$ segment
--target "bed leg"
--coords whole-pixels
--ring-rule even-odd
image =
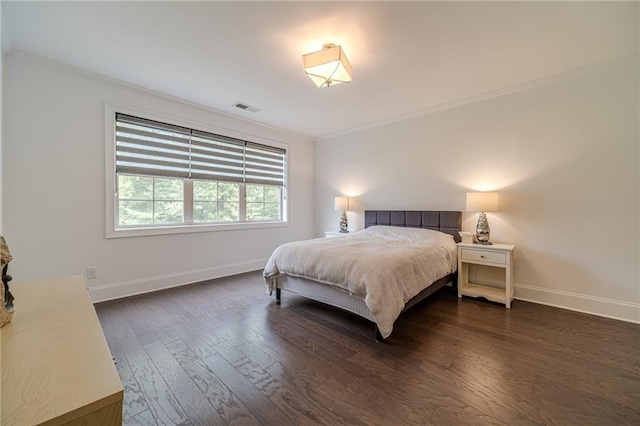
[[[280,288],[276,288],[276,304],[278,304],[278,306],[281,302],[281,290]]]
[[[375,338],[376,342],[384,342],[385,339],[383,338],[377,325],[375,325]]]

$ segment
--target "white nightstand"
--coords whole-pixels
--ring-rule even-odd
[[[468,243],[458,243],[458,298],[464,295],[472,297],[483,297],[493,302],[504,303],[509,309],[513,298],[513,256],[514,245],[504,244],[483,245]],[[496,288],[479,284],[469,283],[469,264],[476,264],[496,267],[505,269],[505,288]]]
[[[337,238],[347,236],[352,234],[349,233],[344,233],[337,231],[325,231],[324,233],[326,238]]]

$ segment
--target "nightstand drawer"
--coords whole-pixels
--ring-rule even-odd
[[[463,261],[470,262],[477,262],[497,264],[502,265],[506,265],[506,254],[503,252],[497,252],[486,250],[473,249],[461,248],[461,257]]]

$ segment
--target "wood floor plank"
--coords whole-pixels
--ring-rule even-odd
[[[103,329],[112,330],[114,331],[120,329],[130,327],[126,319],[126,313],[128,309],[128,299],[121,299],[112,301],[105,302],[95,305],[96,311]],[[106,333],[107,338],[110,333]]]
[[[270,326],[278,331],[287,339],[297,345],[305,355],[305,362],[314,367],[317,371],[328,365],[333,366],[327,373],[330,377],[319,388],[327,398],[333,399],[338,405],[350,404],[350,409],[357,409],[362,417],[366,411],[368,416],[381,416],[392,415],[398,418],[405,418],[412,409],[402,396],[403,392],[398,386],[375,374],[370,374],[342,355],[354,355],[353,351],[343,349],[335,351],[340,345],[332,344],[330,349],[322,345],[326,342],[308,330],[301,328],[293,323],[289,323],[288,327],[275,322]]]
[[[160,425],[177,425],[187,420],[186,416],[176,399],[172,391],[166,384],[159,373],[155,368],[150,359],[146,358],[142,359],[135,359],[131,362],[135,366],[134,374],[140,386],[141,392],[143,393],[155,420]]]
[[[476,426],[479,425],[503,425],[507,424],[502,421],[484,413],[480,413],[474,410],[460,409],[454,409],[448,406],[443,407],[438,407],[429,419],[429,423],[436,425]]]
[[[257,345],[251,342],[246,342],[236,347],[238,350],[262,368],[267,368],[275,363],[276,359],[263,350]]]
[[[322,405],[315,404],[311,401],[306,399],[301,395],[291,391],[289,386],[281,382],[248,358],[245,358],[235,362],[233,365],[239,373],[252,383],[265,395],[298,424],[343,424],[344,419],[331,416],[324,415],[321,409]]]
[[[333,411],[340,407],[319,394],[311,394],[306,390],[310,387],[317,386],[318,380],[304,381],[304,377],[314,370],[309,365],[292,362],[299,360],[290,359],[287,365],[296,371],[294,385],[288,380],[284,383],[263,369],[260,364],[266,368],[275,367],[275,358],[284,359],[258,342],[265,342],[261,339],[255,340],[245,352],[257,360],[256,362],[238,350],[232,348],[228,342],[217,347],[222,356],[262,392],[282,408],[289,417],[295,418],[298,424],[307,424],[311,416],[313,424],[333,424],[337,425],[350,424],[359,424],[357,420],[348,416],[332,415]],[[252,335],[254,339],[258,339],[258,333]],[[250,329],[243,326],[245,333]],[[315,407],[310,412],[308,407]],[[248,345],[244,342],[240,347]],[[317,413],[324,413],[320,417]],[[286,377],[291,380],[291,375]],[[220,346],[225,347],[221,351]],[[279,371],[276,367],[275,371]]]
[[[133,334],[127,339],[118,343],[126,361],[129,365],[134,376],[154,418],[158,425],[176,425],[188,420],[184,412],[175,397],[172,390],[166,383],[159,372],[138,340]]]
[[[170,327],[170,332],[173,338],[171,341],[176,340],[174,336],[175,336],[183,342],[195,353],[198,358],[203,359],[215,355],[218,351],[209,343],[213,340],[206,338],[208,333],[203,333],[199,325],[199,321],[197,319],[182,322],[175,326]],[[216,339],[213,341],[217,343],[220,339]]]
[[[148,405],[144,396],[127,360],[124,352],[119,345],[112,345],[111,350],[112,354],[116,360],[116,367],[124,389],[124,393],[125,397],[123,401],[123,419],[128,419],[149,410]]]
[[[204,362],[195,355],[183,341],[179,340],[175,340],[167,345],[167,348],[182,367],[195,383],[200,390],[211,403],[222,418],[228,424],[239,424],[237,425],[260,424],[253,415],[238,399],[231,391],[214,373]]]
[[[565,324],[557,324],[543,320],[534,325],[528,322],[524,322],[502,324],[484,317],[479,318],[475,315],[466,315],[462,312],[456,316],[456,323],[472,329],[480,327],[485,333],[490,332],[508,339],[524,343],[534,344],[538,347],[552,349],[568,355],[578,356],[584,359],[591,359],[611,366],[617,369],[622,368],[636,373],[640,372],[640,363],[635,355],[640,349],[640,339],[636,339],[636,348],[631,348],[630,342],[612,338],[615,332],[608,333],[604,339],[593,339],[593,332],[584,317],[592,317],[585,314],[576,313],[576,318],[581,321]],[[492,305],[493,310],[492,315],[500,315],[499,311],[502,307]],[[451,317],[449,312],[442,313],[435,311],[434,315]],[[590,341],[590,345],[584,346],[579,342]],[[620,328],[625,328],[628,324],[622,323]],[[613,320],[600,318],[604,322]],[[607,357],[603,357],[606,352]]]
[[[265,328],[260,328],[263,333],[257,332],[253,335],[253,344],[278,361],[266,368],[267,372],[287,389],[288,393],[295,395],[295,401],[316,409],[323,413],[320,422],[324,423],[342,425],[347,424],[354,425],[363,423],[357,418],[352,416],[341,409],[340,405],[317,390],[318,386],[335,373],[329,373],[332,369],[332,364],[323,364],[319,370],[317,364],[313,362],[309,363],[308,355],[296,347],[290,342]],[[258,322],[245,320],[244,322],[252,327],[260,327]],[[238,358],[232,362],[237,365]]]
[[[219,344],[214,347],[227,361],[231,363],[241,359],[246,356],[238,350],[225,340],[222,340]]]
[[[147,410],[133,417],[128,418],[123,420],[123,426],[156,426],[157,424],[151,412],[152,411]]]
[[[158,341],[144,346],[148,354],[167,384],[171,387],[176,398],[193,426],[205,425],[222,425],[226,424],[215,409],[204,395],[167,349],[162,342]]]
[[[296,398],[296,402],[312,407],[321,413],[321,424],[346,425],[366,425],[367,423],[355,413],[344,410],[341,405],[336,402],[334,398],[327,397],[324,392],[320,391],[320,382],[316,382],[310,381],[308,377],[291,368],[290,365],[284,365],[278,362],[268,368],[268,373],[279,381]]]
[[[271,424],[392,425],[567,424],[640,425],[640,326],[516,300],[511,308],[470,298],[459,299],[450,288],[445,288],[401,315],[390,338],[384,344],[373,341],[373,323],[353,315],[285,292],[281,306],[264,293],[264,282],[259,271],[96,305],[108,344],[119,363],[117,368],[125,387],[124,424]],[[187,396],[202,394],[191,401]]]
[[[246,375],[230,364],[219,354],[204,360],[210,369],[217,372],[221,380],[223,380],[238,397],[252,412],[262,424],[284,425],[289,424],[303,424],[301,417],[291,413],[291,408],[288,404],[284,404],[283,409],[281,404],[274,403],[262,389],[269,386],[263,375],[256,383],[252,380],[247,379]]]

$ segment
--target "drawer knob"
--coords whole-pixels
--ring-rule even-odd
[[[480,258],[484,258],[486,256],[482,255],[481,254]]]

